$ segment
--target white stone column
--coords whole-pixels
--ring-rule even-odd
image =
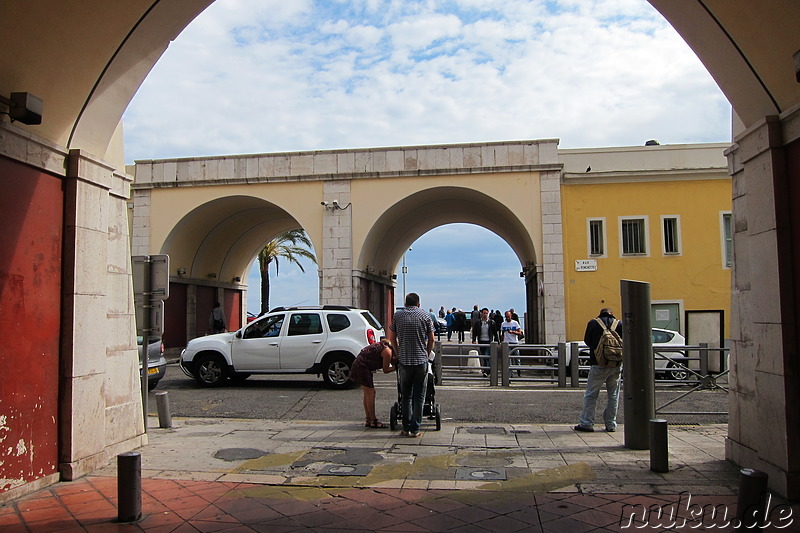
[[[151,215],[150,211],[151,201],[151,189],[137,189],[132,191],[133,216],[132,219],[132,237],[131,241],[132,255],[149,255],[159,253],[150,249],[151,229],[150,225]]]
[[[328,203],[328,207],[318,206],[324,210],[323,221],[322,254],[319,268],[321,273],[320,286],[320,305],[356,305],[356,295],[353,291],[352,209],[350,187],[350,180],[329,180],[323,184],[323,200]],[[336,207],[332,204],[336,200]]]
[[[138,356],[136,347],[128,220],[129,177],[114,172],[113,168],[78,150],[70,150],[67,162],[63,270],[64,274],[62,311],[61,430],[60,470],[64,479],[74,479],[104,465],[118,453],[130,450],[145,443],[139,380]]]
[[[788,144],[800,142],[800,111],[783,117],[769,117],[738,136],[728,153],[729,170],[733,178],[733,238],[734,254],[732,284],[730,416],[726,444],[726,458],[741,466],[762,470],[769,474],[769,488],[793,500],[800,498],[800,459],[796,456],[800,445],[800,385],[798,381],[798,353],[795,311],[798,278],[794,255],[800,244],[800,237],[792,234],[792,219],[798,217],[796,204],[798,175],[790,175],[786,157],[794,158],[793,168],[800,166],[800,147],[787,151]]]
[[[554,343],[566,341],[565,311],[563,259],[563,239],[560,180],[561,173],[557,171],[548,171],[540,173],[541,208],[542,212],[542,242],[543,248],[540,252],[542,267],[542,295],[539,300],[543,302],[543,320],[545,331],[545,339],[547,343]]]

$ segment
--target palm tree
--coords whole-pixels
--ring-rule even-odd
[[[276,276],[279,270],[279,258],[284,258],[290,263],[296,264],[302,272],[306,272],[298,259],[306,258],[317,264],[315,255],[305,247],[311,247],[311,242],[303,229],[295,229],[283,233],[268,242],[258,254],[258,258],[261,277],[261,314],[269,310],[270,283],[269,278],[269,266],[274,260],[276,267]]]

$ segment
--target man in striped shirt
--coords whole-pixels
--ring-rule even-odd
[[[389,328],[388,337],[399,356],[399,375],[402,400],[403,426],[402,434],[411,437],[419,437],[426,391],[428,368],[428,354],[432,351],[434,343],[433,324],[429,314],[420,308],[420,296],[415,293],[409,293],[405,299],[405,307],[397,311]]]

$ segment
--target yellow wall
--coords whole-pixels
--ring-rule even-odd
[[[721,213],[731,209],[731,182],[729,178],[691,180],[681,179],[641,180],[622,182],[591,183],[587,178],[579,179],[580,183],[569,183],[570,178],[566,178],[562,191],[564,235],[565,291],[568,341],[582,338],[587,321],[598,314],[601,307],[611,307],[620,316],[620,279],[627,279],[650,282],[652,301],[682,301],[682,311],[723,309],[725,313],[725,338],[729,337],[731,271],[723,266],[722,248]],[[619,233],[619,216],[648,216],[648,256],[622,257]],[[606,243],[606,257],[597,257],[597,272],[576,272],[575,260],[590,259],[588,244],[588,218],[605,217]],[[661,215],[676,215],[680,217],[681,255],[663,255],[662,249]],[[680,313],[681,331],[685,333],[684,315]]]

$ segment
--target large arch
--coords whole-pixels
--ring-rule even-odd
[[[232,195],[207,201],[188,212],[172,228],[161,246],[160,253],[170,255],[170,288],[172,296],[166,310],[164,341],[167,349],[182,347],[190,339],[203,334],[207,329],[206,320],[215,301],[223,305],[229,329],[235,329],[242,325],[242,318],[245,314],[247,292],[246,283],[249,268],[261,248],[268,242],[283,232],[302,227],[301,223],[282,208],[269,201],[252,196]]]
[[[67,480],[105,462],[110,454],[140,441],[135,424],[129,423],[135,416],[135,394],[99,394],[105,381],[125,383],[134,375],[129,263],[125,261],[127,183],[123,169],[120,118],[136,89],[174,37],[209,4],[210,0],[132,0],[125,2],[86,0],[77,5],[49,0],[38,2],[9,0],[2,3],[3,19],[10,22],[0,34],[0,95],[26,90],[44,100],[44,123],[38,126],[0,124],[0,156],[7,160],[0,174],[4,194],[16,194],[11,183],[32,168],[42,175],[65,181],[63,278],[65,282],[60,330],[49,332],[61,338],[64,375],[60,376],[65,399],[62,407],[60,469]],[[649,0],[688,42],[727,96],[737,116],[735,143],[728,155],[734,180],[735,251],[734,291],[734,378],[727,456],[733,461],[769,471],[771,486],[786,496],[800,498],[800,458],[791,452],[800,448],[800,390],[796,332],[800,326],[800,216],[791,207],[800,203],[800,90],[792,57],[800,50],[800,4],[795,0]],[[104,320],[116,320],[107,346],[99,346],[94,336],[82,330],[81,323],[97,323]],[[42,478],[38,465],[20,478],[22,485]],[[107,362],[125,360],[124,372]],[[19,353],[20,360],[35,360],[34,353]],[[98,261],[108,266],[103,273],[95,267]],[[12,478],[11,472],[1,471],[0,478]],[[106,276],[106,283],[98,283],[97,275]]]
[[[355,268],[359,275],[355,280],[359,306],[367,307],[380,314],[381,320],[388,321],[394,302],[402,301],[402,294],[399,298],[394,293],[391,278],[403,254],[415,240],[434,228],[451,223],[469,223],[483,227],[497,235],[508,243],[520,261],[520,268],[525,274],[527,315],[526,326],[528,338],[543,341],[544,335],[541,319],[544,315],[543,302],[539,297],[538,284],[541,278],[537,276],[537,257],[535,239],[531,232],[539,227],[527,228],[524,222],[505,205],[485,193],[470,188],[454,186],[435,186],[411,194],[391,205],[372,226],[363,243]]]

